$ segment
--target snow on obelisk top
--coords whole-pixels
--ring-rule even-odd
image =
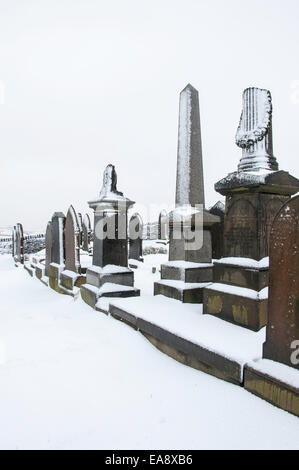
[[[242,156],[238,167],[238,171],[261,171],[263,170],[274,171],[278,170],[278,164],[273,154],[272,131],[272,100],[270,91],[264,89],[254,88],[247,88],[243,93],[243,108],[238,129],[236,135],[236,144],[243,149]]]
[[[178,142],[177,167],[176,194],[176,206],[181,206],[187,204],[193,205],[205,203],[204,196],[203,166],[200,121],[199,104],[198,91],[192,85],[188,84],[180,94],[179,119]]]

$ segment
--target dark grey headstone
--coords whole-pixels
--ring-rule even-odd
[[[45,275],[48,276],[49,276],[49,266],[52,261],[52,228],[51,221],[49,221],[47,225],[46,231],[45,242],[45,250],[46,254],[45,261]]]
[[[135,214],[130,218],[129,225],[129,259],[142,260],[142,243],[143,227],[143,223],[141,218],[139,214]]]
[[[83,250],[89,252],[90,248],[91,234],[91,225],[90,218],[88,214],[85,214],[83,219],[82,230],[82,246]]]
[[[62,212],[55,212],[52,217],[51,221],[52,233],[52,251],[51,256],[52,262],[62,266],[65,262],[64,239],[64,235],[65,217]]]
[[[76,213],[72,205],[68,210],[66,219],[65,224],[65,228],[64,232],[65,236],[65,269],[79,273],[81,272],[80,261],[80,227]]]

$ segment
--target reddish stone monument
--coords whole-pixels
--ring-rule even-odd
[[[269,299],[268,314],[268,321],[262,359],[245,365],[244,378],[244,385],[247,390],[258,396],[283,409],[299,416],[299,248],[299,195],[285,203],[276,216],[271,230],[270,239]]]

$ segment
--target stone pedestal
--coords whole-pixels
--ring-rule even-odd
[[[211,284],[204,294],[204,313],[211,314],[245,327],[256,330],[266,325],[267,321],[266,291],[262,291],[267,284],[268,268],[267,258],[269,254],[269,238],[272,223],[278,211],[291,195],[299,191],[299,181],[284,171],[278,171],[278,165],[273,155],[271,119],[272,115],[271,96],[267,90],[249,89],[244,91],[243,102],[243,111],[235,142],[242,148],[242,156],[238,171],[230,174],[215,185],[215,190],[226,197],[226,205],[224,223],[224,251],[222,264],[215,263],[215,288]]]
[[[202,302],[203,287],[212,281],[212,267],[211,263],[212,249],[211,226],[220,221],[219,217],[210,214],[205,208],[202,150],[199,105],[198,91],[189,84],[180,94],[179,123],[177,164],[176,195],[176,207],[169,215],[169,262],[161,266],[161,281],[154,284],[154,295],[160,294],[187,302]],[[180,262],[176,266],[171,262]]]
[[[124,297],[140,295],[140,291],[134,288],[134,273],[128,267],[128,260],[127,211],[135,203],[124,197],[122,192],[117,191],[117,176],[113,165],[108,165],[104,173],[103,185],[98,199],[93,200],[88,203],[90,208],[94,209],[94,231],[93,254],[93,265],[86,272],[86,284],[81,287],[81,295],[84,301],[94,308],[100,297],[104,296],[109,297],[109,293],[113,296],[119,295]]]

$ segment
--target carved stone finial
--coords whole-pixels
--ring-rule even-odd
[[[103,179],[103,184],[102,188],[100,192],[100,199],[104,198],[108,196],[115,195],[123,196],[123,193],[117,191],[117,176],[114,165],[110,164],[106,167],[106,168],[104,172]]]
[[[243,154],[240,163],[238,167],[238,171],[254,171],[263,169],[268,170],[278,170],[278,165],[273,155],[272,132],[272,101],[270,91],[264,89],[254,88],[247,88],[243,93],[243,108],[238,129],[236,135],[236,144],[243,149]]]

